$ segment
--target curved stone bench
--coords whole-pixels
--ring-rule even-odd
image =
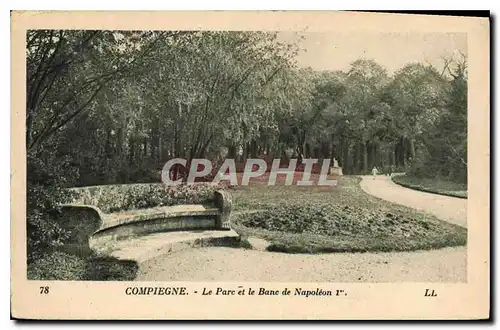
[[[77,198],[75,202],[61,205],[62,216],[60,224],[72,233],[71,245],[80,246],[79,249],[92,250],[111,255],[120,259],[143,261],[161,253],[175,251],[182,247],[212,245],[231,245],[239,240],[239,235],[230,229],[231,198],[229,194],[222,190],[214,190],[212,198],[203,204],[185,204],[113,211],[108,209],[105,213],[99,206],[99,199],[83,190],[84,198]],[[104,187],[100,187],[101,191],[92,187],[94,193],[103,193]]]

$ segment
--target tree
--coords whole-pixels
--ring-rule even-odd
[[[461,59],[446,66],[449,74],[450,80],[447,81],[444,99],[444,109],[437,122],[434,129],[429,132],[426,142],[427,152],[427,157],[420,168],[415,168],[415,172],[421,175],[430,176],[430,171],[432,176],[441,176],[448,180],[467,183],[467,59],[465,55],[461,54]],[[426,172],[421,169],[428,169]]]

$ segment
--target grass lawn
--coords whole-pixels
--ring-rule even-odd
[[[339,177],[339,184],[334,187],[314,186],[310,187],[290,186],[268,186],[264,183],[247,186],[238,186],[231,189],[234,209],[232,216],[233,227],[244,239],[251,236],[265,239],[271,243],[267,250],[293,253],[350,252],[385,251],[405,251],[438,248],[449,246],[465,245],[467,240],[467,232],[465,228],[442,221],[431,215],[421,213],[409,208],[384,201],[364,193],[359,186],[359,178],[347,176]]]
[[[403,175],[399,176],[395,176],[392,178],[394,182],[401,185],[413,189],[433,193],[455,197],[467,198],[467,183],[459,183],[453,182],[432,178],[418,178],[413,176]]]

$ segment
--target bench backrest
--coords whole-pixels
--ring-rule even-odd
[[[160,183],[156,184],[133,184],[111,185],[95,186],[75,188],[70,189],[76,194],[71,204],[88,205],[96,207],[105,213],[113,213],[113,212],[148,208],[160,206],[168,206],[182,204],[216,204],[214,192],[221,188],[215,184],[198,183],[191,185],[181,185],[168,187]]]

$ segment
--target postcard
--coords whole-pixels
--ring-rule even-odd
[[[11,15],[12,124],[11,139],[11,316],[16,319],[155,320],[360,320],[489,319],[490,273],[490,62],[489,17],[318,11],[183,11],[159,12],[15,11]]]

